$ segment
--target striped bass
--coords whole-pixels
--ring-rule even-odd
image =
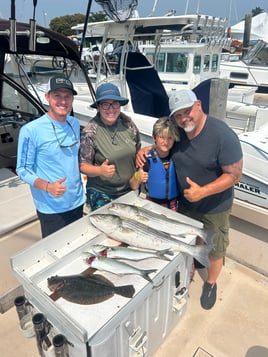
[[[84,260],[89,266],[98,270],[101,270],[113,273],[118,275],[133,274],[138,275],[142,277],[150,282],[152,282],[151,278],[148,275],[157,271],[157,269],[152,269],[146,270],[140,269],[120,261],[117,261],[116,259],[98,256],[93,255],[89,254]]]
[[[178,237],[184,237],[187,235],[199,236],[204,242],[209,243],[207,239],[207,233],[204,229],[198,228],[193,226],[168,217],[165,215],[150,211],[142,207],[140,207],[123,203],[115,203],[114,201],[108,209],[112,214],[115,214],[123,218],[129,218],[155,229],[160,230],[174,236],[174,238]]]
[[[136,249],[133,249],[129,247],[115,246],[108,246],[97,244],[93,245],[89,251],[82,254],[88,255],[93,254],[98,256],[102,256],[110,258],[122,259],[127,260],[138,261],[146,259],[153,258],[161,259],[169,261],[170,259],[165,256],[165,254],[170,255],[175,254],[168,249],[160,251],[152,251]]]
[[[172,249],[173,251],[185,253],[193,257],[206,267],[210,265],[208,255],[212,248],[212,245],[191,245],[183,242],[172,237],[168,234],[154,229],[138,222],[128,219],[123,219],[117,215],[107,214],[96,214],[89,215],[90,222],[98,229],[106,234],[110,237],[116,240],[132,246],[144,249],[155,250]]]

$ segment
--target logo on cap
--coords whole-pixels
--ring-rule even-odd
[[[63,78],[56,78],[56,84],[66,84],[68,86],[72,87],[72,83],[67,79]]]

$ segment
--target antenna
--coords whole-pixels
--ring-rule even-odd
[[[232,6],[232,0],[230,0],[229,7],[228,22],[228,27],[231,27],[231,20]]]
[[[196,13],[199,14],[200,2],[200,0],[198,0],[197,5]]]
[[[186,0],[185,12],[184,15],[186,15],[188,11],[189,1],[190,0]]]
[[[158,0],[155,0],[154,3],[152,10],[149,16],[152,17],[154,14]]]

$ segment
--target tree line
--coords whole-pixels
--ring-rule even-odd
[[[50,29],[54,31],[58,32],[66,36],[74,36],[75,32],[70,28],[78,24],[86,22],[85,21],[85,15],[80,13],[76,13],[78,14],[69,15],[65,15],[60,17],[56,17],[51,20],[49,26]],[[104,12],[95,12],[90,14],[88,21],[89,22],[98,22],[107,20],[107,18]]]

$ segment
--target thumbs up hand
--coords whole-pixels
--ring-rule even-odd
[[[114,175],[116,168],[115,170],[115,165],[109,165],[109,160],[107,159],[102,163],[101,168],[101,175],[105,177],[111,177]]]
[[[190,202],[196,202],[204,198],[203,191],[203,187],[199,185],[193,181],[188,177],[186,177],[186,181],[189,185],[189,188],[185,189],[184,192],[184,197]]]

